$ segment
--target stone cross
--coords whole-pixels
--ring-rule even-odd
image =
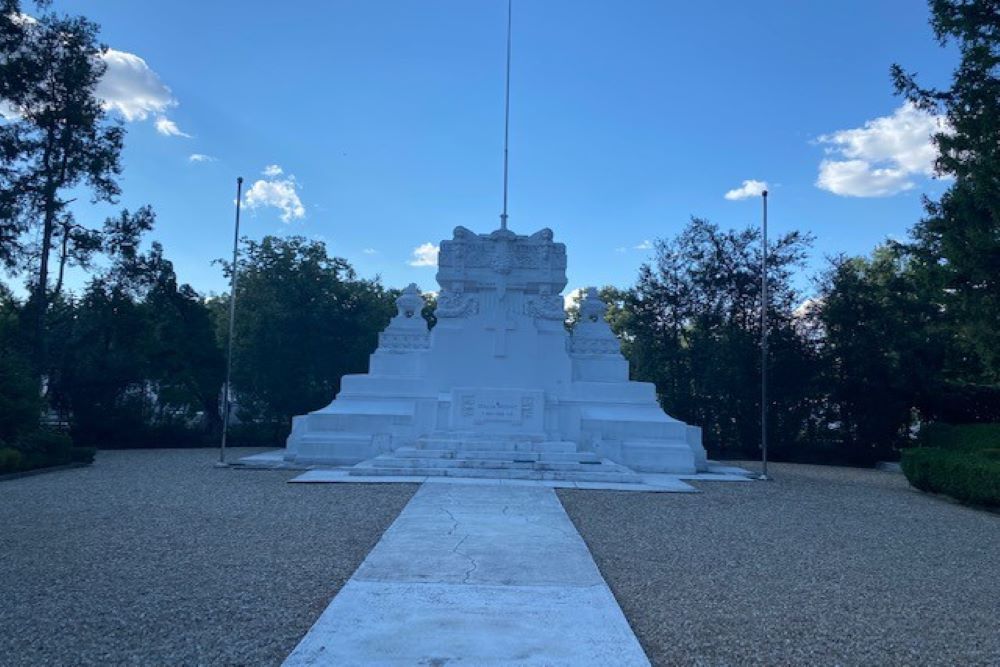
[[[505,357],[507,352],[506,348],[507,332],[515,330],[516,328],[515,324],[506,319],[506,317],[501,315],[492,323],[486,326],[486,330],[495,332],[494,347],[494,357]]]

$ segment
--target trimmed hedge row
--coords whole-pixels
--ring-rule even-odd
[[[937,424],[930,427],[927,434],[921,434],[922,443],[937,446],[924,446],[903,451],[901,463],[903,471],[911,485],[923,491],[946,494],[964,503],[1000,508],[1000,424],[982,424],[963,426]]]
[[[74,463],[92,463],[96,454],[96,448],[74,447],[71,439],[64,433],[48,429],[39,429],[20,439],[13,448],[0,446],[0,475]]]
[[[981,423],[957,425],[940,422],[925,425],[920,431],[919,438],[919,447],[940,448],[951,450],[979,450],[1000,448],[1000,424],[990,423]]]

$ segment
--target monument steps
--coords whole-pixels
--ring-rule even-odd
[[[513,452],[556,453],[573,453],[577,451],[577,444],[572,441],[548,441],[521,439],[502,439],[478,437],[473,438],[461,437],[425,437],[417,439],[417,449],[462,451]]]
[[[438,476],[573,481],[598,481],[620,483],[639,483],[642,479],[629,468],[600,457],[592,452],[577,452],[573,442],[537,442],[495,441],[481,440],[472,442],[476,445],[501,442],[510,445],[529,445],[537,451],[524,451],[513,448],[493,450],[470,449],[427,449],[403,447],[391,453],[381,455],[350,468],[348,473],[353,476]],[[563,451],[571,445],[575,451]],[[466,441],[455,440],[460,446]]]
[[[624,472],[604,472],[599,470],[565,471],[540,470],[505,467],[481,469],[477,468],[427,467],[377,468],[363,463],[349,469],[350,476],[401,476],[406,477],[437,476],[446,477],[566,481],[624,483],[641,483],[642,478],[632,471]],[[590,469],[595,466],[585,466]]]
[[[461,451],[441,449],[400,448],[393,453],[396,457],[414,459],[455,459],[460,456],[466,459],[477,459],[511,461],[523,461],[595,463],[601,460],[598,454],[591,452],[543,452],[508,450],[475,450]]]
[[[492,459],[419,459],[391,456],[377,457],[367,462],[376,468],[463,468],[496,469],[507,467],[548,471],[552,470],[579,471],[599,470],[621,472],[632,472],[627,468],[608,461],[587,463],[577,462],[551,462]]]

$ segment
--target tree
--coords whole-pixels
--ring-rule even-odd
[[[925,280],[940,284],[940,301],[951,323],[954,337],[950,344],[958,348],[951,358],[965,360],[961,367],[944,369],[954,382],[1000,384],[1000,198],[1000,3],[995,0],[930,0],[931,26],[942,47],[952,40],[960,47],[960,64],[953,74],[951,87],[945,90],[921,88],[913,75],[896,65],[891,69],[896,91],[925,110],[943,114],[948,123],[933,137],[939,153],[935,167],[940,174],[954,177],[954,182],[937,203],[925,198],[926,215],[913,231],[914,241],[908,248],[920,265],[913,267],[929,275]]]
[[[15,443],[25,434],[37,428],[41,402],[37,384],[33,379],[29,360],[23,349],[24,340],[20,333],[20,315],[23,307],[4,285],[0,285],[0,449]]]
[[[823,421],[851,462],[866,463],[895,457],[894,451],[907,443],[921,411],[926,412],[940,390],[940,372],[945,363],[947,334],[935,292],[922,285],[906,247],[890,243],[877,248],[870,258],[836,258],[820,282],[819,306],[812,313],[821,334],[818,341],[823,371],[821,381],[825,397]]]
[[[204,433],[215,434],[221,426],[219,399],[224,373],[224,358],[222,349],[215,335],[215,325],[211,312],[202,298],[190,285],[179,285],[171,263],[162,258],[162,249],[157,246],[154,250],[159,254],[158,274],[142,304],[150,327],[149,363],[149,380],[155,384],[158,404],[173,417],[181,416],[188,424],[199,415],[203,416]]]
[[[105,222],[101,235],[103,253],[112,261],[110,266],[93,277],[80,298],[58,299],[53,303],[51,321],[55,335],[50,397],[53,405],[68,417],[76,441],[106,447],[199,444],[220,426],[218,399],[223,373],[223,354],[216,340],[211,312],[202,298],[189,285],[179,285],[172,263],[165,257],[161,245],[154,242],[146,253],[139,250],[142,236],[153,227],[155,216],[147,206],[132,213],[127,210]]]
[[[655,382],[664,409],[675,417],[702,426],[706,445],[713,451],[748,454],[757,450],[760,425],[760,238],[758,229],[724,231],[706,221],[695,218],[677,238],[657,241],[655,262],[642,265],[636,287],[624,293],[606,289],[604,295],[611,304],[609,321],[621,338],[635,378]],[[769,407],[776,452],[788,451],[801,441],[811,410],[813,361],[809,348],[795,330],[795,308],[803,298],[791,285],[792,270],[801,264],[811,238],[794,231],[771,243],[768,255],[769,320],[771,384]]]
[[[31,308],[34,314],[34,361],[38,374],[46,373],[46,338],[45,321],[49,303],[50,257],[61,229],[63,236],[62,266],[81,243],[85,245],[92,240],[87,235],[71,234],[75,224],[66,209],[73,200],[66,191],[85,186],[95,201],[113,201],[120,192],[117,182],[124,131],[119,123],[110,123],[95,90],[106,66],[100,57],[106,48],[97,43],[98,26],[82,17],[60,16],[47,11],[35,19],[26,19],[17,3],[5,0],[5,17],[0,25],[0,83],[8,118],[0,126],[0,226],[4,261],[26,267],[25,256],[37,258],[37,274],[33,278]],[[36,229],[40,232],[37,248],[24,243],[25,232]]]
[[[338,390],[342,374],[363,372],[377,343],[377,336],[395,312],[392,295],[376,280],[360,280],[346,260],[328,255],[325,244],[300,237],[277,238],[269,235],[259,242],[244,239],[245,251],[240,258],[232,376],[238,414],[242,420],[257,422],[286,434],[292,416],[328,405]],[[226,315],[219,322],[219,329],[225,331]],[[215,308],[221,316],[226,310]]]

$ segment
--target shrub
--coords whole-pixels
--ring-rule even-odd
[[[34,431],[22,437],[18,442],[17,447],[23,454],[26,469],[45,467],[65,464],[71,461],[72,440],[65,432],[42,428]]]
[[[11,444],[24,434],[29,432],[37,427],[42,406],[38,383],[31,373],[30,367],[26,360],[0,341],[0,440]]]
[[[227,443],[232,446],[253,447],[265,447],[269,446],[282,447],[289,434],[290,424],[286,423],[256,422],[245,422],[237,424],[230,424],[227,436]]]
[[[919,441],[921,447],[950,449],[976,450],[1000,448],[1000,424],[986,423],[957,425],[939,422],[926,425],[920,430]]]
[[[22,468],[24,458],[21,452],[12,448],[2,448],[0,451],[0,474],[4,474],[16,472]]]
[[[73,447],[70,451],[70,458],[72,462],[77,463],[89,464],[93,462],[97,452],[96,448],[90,447]]]
[[[940,424],[921,432],[921,442],[940,446],[920,447],[904,451],[901,462],[903,471],[911,485],[920,490],[946,494],[964,503],[1000,507],[1000,449],[997,445],[1000,437],[1000,425],[984,424],[957,426]]]

